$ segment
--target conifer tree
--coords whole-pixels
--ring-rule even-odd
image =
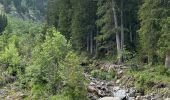
[[[0,34],[4,31],[6,26],[7,26],[8,23],[7,18],[4,14],[1,14],[0,17]]]

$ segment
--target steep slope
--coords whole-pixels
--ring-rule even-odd
[[[47,0],[0,0],[0,11],[3,12],[4,12],[14,17],[16,17],[21,18],[25,20],[30,19],[35,21],[42,20],[45,18],[46,7],[47,5]]]

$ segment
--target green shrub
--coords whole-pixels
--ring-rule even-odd
[[[150,79],[147,74],[145,75],[146,74],[142,74],[138,76],[137,79],[138,79],[135,83],[136,88],[141,91],[145,91],[148,87],[147,84],[149,84],[150,80]]]
[[[16,76],[20,69],[19,69],[21,57],[20,57],[17,49],[15,45],[15,41],[10,42],[7,46],[6,46],[4,50],[0,52],[0,56],[1,54],[0,59],[0,63],[6,65],[7,70],[9,74]]]
[[[47,96],[48,91],[46,90],[46,86],[45,86],[41,84],[36,84],[32,86],[31,93],[31,97],[30,98],[34,100],[43,99]]]
[[[49,100],[70,100],[69,97],[62,95],[56,95],[55,96],[51,96],[50,95]]]
[[[161,75],[163,75],[170,76],[170,69],[163,66],[158,66],[157,68],[156,66],[156,71]]]
[[[66,57],[64,61],[64,62],[61,63],[61,67],[62,69],[60,73],[60,77],[61,76],[64,83],[64,88],[62,90],[65,95],[71,99],[68,100],[87,100],[87,95],[86,84],[87,82],[85,77],[83,73],[84,71],[83,72],[83,67],[79,65],[80,60],[75,53],[71,52],[69,52]]]
[[[47,31],[47,36],[44,42],[41,46],[36,46],[33,51],[32,64],[26,68],[26,76],[29,83],[30,88],[34,88],[31,91],[35,94],[36,94],[34,98],[36,99],[40,99],[43,97],[45,91],[45,95],[52,95],[52,99],[56,97],[54,96],[59,94],[57,93],[61,93],[65,95],[63,96],[69,97],[69,100],[79,100],[81,97],[81,100],[86,100],[86,96],[87,92],[85,87],[86,81],[85,77],[83,74],[83,66],[82,68],[79,64],[80,60],[75,53],[71,52],[70,45],[67,41],[63,35],[56,31],[52,28]]]
[[[48,86],[45,88],[49,89],[52,94],[53,94],[54,90],[53,92],[52,89],[57,82],[60,78],[59,73],[59,69],[60,71],[59,65],[60,61],[62,61],[65,57],[66,56],[69,49],[69,45],[68,45],[66,40],[64,36],[59,33],[60,32],[55,31],[53,28],[48,30],[46,39],[42,45],[38,46],[35,47],[33,51],[32,64],[28,67],[26,69],[26,76],[31,78],[28,80],[31,80],[31,84],[42,84]]]
[[[109,72],[98,70],[94,70],[90,72],[92,73],[91,74],[94,78],[98,78],[104,80],[111,80],[115,78],[116,74],[116,72],[114,71],[109,71]]]

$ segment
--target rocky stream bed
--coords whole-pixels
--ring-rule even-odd
[[[144,91],[140,91],[136,89],[136,88],[132,86],[132,87],[127,86],[130,82],[134,82],[135,81],[131,75],[130,77],[125,75],[124,74],[124,69],[126,68],[121,68],[120,66],[113,69],[116,70],[118,76],[116,76],[120,78],[116,79],[115,79],[111,81],[107,81],[94,78],[90,75],[86,74],[86,76],[90,81],[90,83],[87,88],[88,90],[88,98],[91,100],[170,100],[170,98],[165,97],[162,95],[156,92],[145,94]],[[161,84],[157,84],[154,86],[158,88],[162,86],[165,90],[169,90],[169,88],[164,87],[164,84],[160,83]]]

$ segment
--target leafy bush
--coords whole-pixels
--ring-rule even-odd
[[[20,62],[21,58],[20,57],[17,49],[15,45],[15,40],[10,42],[9,43],[5,48],[4,50],[0,52],[1,56],[0,57],[0,62],[6,66],[7,70],[9,73],[10,74],[16,76],[18,72],[20,69],[19,70],[20,66]],[[12,36],[11,38],[13,38]]]
[[[57,32],[53,29],[49,29],[47,35],[46,39],[43,44],[34,48],[33,52],[32,65],[31,64],[28,68],[27,66],[26,73],[27,75],[25,76],[32,78],[30,79],[33,84],[40,84],[48,86],[46,88],[50,90],[54,87],[55,83],[56,85],[59,78],[60,80],[59,71],[59,62],[64,59],[67,54],[67,50],[69,50],[69,45],[68,45],[66,40],[64,36],[63,36],[58,32]],[[53,93],[55,91],[49,91]],[[47,84],[49,85],[46,85]]]
[[[87,94],[86,87],[85,85],[87,81],[86,80],[85,76],[83,74],[83,66],[82,68],[79,64],[80,61],[76,54],[72,52],[69,52],[66,57],[64,61],[64,62],[61,63],[61,67],[62,69],[60,73],[60,75],[62,78],[64,85],[64,87],[62,91],[64,91],[64,94],[70,98],[69,100],[79,100],[81,97],[81,100],[86,100],[87,98],[86,99]]]
[[[96,78],[98,78],[104,80],[111,80],[115,78],[116,74],[116,72],[114,71],[107,72],[99,70],[93,70],[91,73],[92,76]]]
[[[154,83],[152,80],[152,77],[146,73],[144,73],[139,75],[135,78],[137,79],[135,83],[136,88],[141,92],[144,92],[149,89],[153,87]]]
[[[82,98],[86,99],[85,76],[84,78],[83,72],[83,68],[79,66],[79,59],[75,53],[71,52],[70,45],[65,38],[65,37],[58,32],[53,28],[52,28],[47,31],[47,36],[45,41],[40,46],[36,46],[33,51],[32,64],[28,67],[26,69],[26,78],[29,78],[29,85],[31,89],[34,98],[36,99],[40,99],[43,97],[44,93],[48,95],[58,95],[58,93],[61,93],[70,98],[68,99],[71,100],[79,100],[77,99]],[[35,87],[37,88],[32,88]],[[56,97],[51,97],[54,98]]]
[[[158,66],[157,68],[156,66],[156,71],[161,75],[163,75],[170,76],[170,69],[163,66]]]
[[[62,95],[56,95],[55,96],[51,96],[50,95],[49,100],[70,100],[69,97]]]

